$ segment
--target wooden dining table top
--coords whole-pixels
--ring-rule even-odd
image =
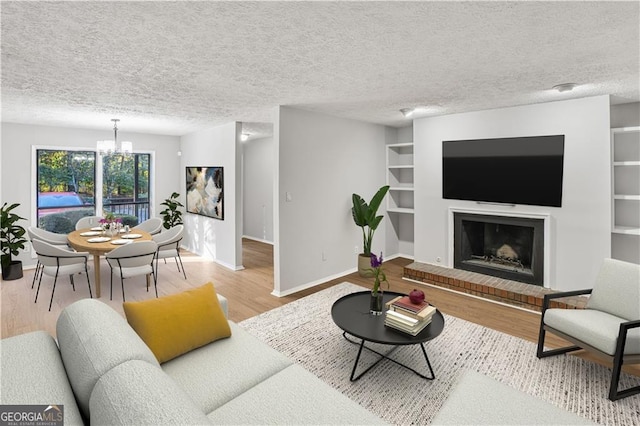
[[[102,232],[88,228],[86,229],[82,229],[71,232],[67,237],[69,243],[76,251],[87,252],[96,255],[103,255],[113,250],[123,244],[114,244],[113,242],[118,240],[129,239],[134,242],[139,241],[152,240],[152,235],[144,231],[133,228],[128,234],[120,233],[109,238],[109,240],[104,242],[93,242],[89,240],[103,237]],[[141,236],[137,238],[126,238],[130,235],[136,235],[136,234]],[[81,234],[91,233],[92,235],[83,235]],[[93,235],[94,232],[98,232],[98,235]]]

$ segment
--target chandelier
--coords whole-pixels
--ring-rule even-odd
[[[117,122],[121,120],[118,119],[111,119],[114,123],[114,140],[105,140],[97,141],[97,149],[100,155],[120,154],[129,155],[133,152],[133,148],[132,142],[127,141],[123,141],[118,144],[117,134],[118,130],[117,126]]]

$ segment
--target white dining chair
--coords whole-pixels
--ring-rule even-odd
[[[135,228],[146,232],[153,235],[161,232],[162,228],[162,219],[153,217],[135,226]]]
[[[75,226],[76,231],[77,230],[95,227],[100,226],[100,220],[103,218],[99,216],[86,216],[79,219]]]
[[[182,240],[184,232],[184,225],[177,225],[164,232],[151,237],[158,245],[156,256],[156,277],[158,273],[158,261],[160,258],[165,259],[165,264],[167,258],[175,258],[177,267],[179,273],[181,270],[186,280],[186,273],[180,255],[180,241]]]
[[[122,287],[123,303],[125,300],[124,283],[124,279],[145,275],[147,282],[147,291],[149,290],[150,276],[153,275],[156,297],[158,297],[157,286],[157,278],[153,266],[153,262],[157,249],[157,244],[153,241],[140,241],[126,244],[119,247],[106,254],[106,259],[111,268],[110,298],[112,301],[113,291],[113,276],[115,272],[119,273]]]
[[[59,234],[35,227],[32,226],[27,228],[28,235],[31,242],[37,239],[48,243],[55,246],[68,250],[70,250],[67,240],[67,234]],[[32,282],[32,290],[34,287],[36,279],[37,280],[42,268],[42,264],[38,261]]]
[[[31,241],[38,258],[38,262],[42,265],[35,298],[34,302],[36,304],[42,280],[42,275],[54,277],[54,280],[49,308],[50,312],[55,291],[58,275],[69,275],[74,292],[75,288],[73,274],[84,272],[87,278],[90,296],[92,299],[92,294],[88,269],[88,261],[90,254],[86,252],[77,252],[61,248],[40,240],[36,239]]]

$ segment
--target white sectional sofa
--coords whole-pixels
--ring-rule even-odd
[[[443,406],[432,421],[433,425],[549,425],[596,425],[591,421],[506,385],[473,370],[464,370],[460,376]]]
[[[123,318],[106,304],[94,299],[86,299],[74,303],[63,310],[57,322],[57,342],[46,332],[34,332],[5,339],[0,344],[1,368],[1,404],[25,404],[64,405],[65,424],[121,425],[216,424],[383,424],[382,420],[231,322],[232,337],[215,341],[160,365],[149,348]],[[218,295],[225,315],[227,311],[227,300]]]

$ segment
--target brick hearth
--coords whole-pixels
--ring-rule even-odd
[[[547,288],[462,270],[446,268],[428,264],[414,262],[404,267],[403,277],[452,290],[512,305],[531,310],[541,311],[544,295],[557,292]],[[556,299],[551,302],[551,307],[570,308],[584,308],[587,298],[578,296]]]

